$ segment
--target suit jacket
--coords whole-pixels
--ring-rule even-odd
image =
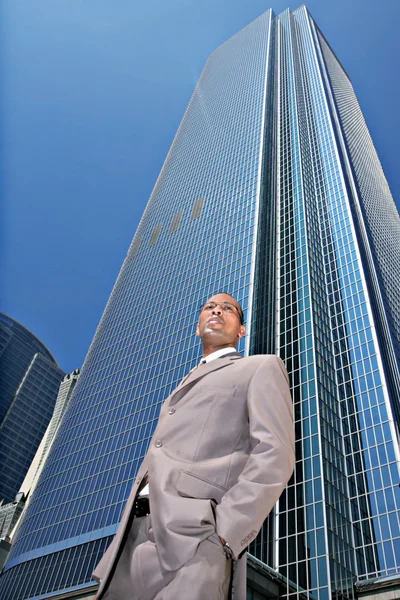
[[[278,499],[293,471],[295,457],[292,406],[287,374],[282,362],[276,355],[259,355],[243,358],[236,352],[198,366],[168,397],[161,410],[158,424],[146,455],[137,475],[115,538],[93,574],[100,582],[98,595],[100,599],[126,538],[136,496],[148,477],[150,484],[150,507],[153,530],[161,566],[168,571],[178,569],[193,557],[200,542],[215,532],[229,543],[236,559],[256,536],[264,521]]]

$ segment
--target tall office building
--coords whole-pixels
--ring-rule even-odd
[[[250,570],[270,577],[276,591],[250,581],[248,598],[353,598],[357,592],[353,583],[397,576],[400,569],[398,438],[399,400],[399,317],[400,219],[348,76],[305,6],[290,14],[289,10],[277,16],[268,11],[216,50],[208,60],[154,188],[91,345],[76,390],[44,469],[0,582],[0,597],[14,600],[57,595],[57,590],[90,590],[91,572],[115,533],[134,476],[148,446],[162,402],[202,354],[193,330],[201,303],[216,291],[231,291],[244,307],[248,336],[238,346],[245,354],[277,352],[284,359],[291,377],[295,419],[297,466],[286,490],[250,550]]]
[[[67,373],[64,377],[60,385],[52,417],[25,477],[20,487],[20,493],[22,494],[24,503],[24,510],[27,507],[40,475],[44,467],[48,455],[63,417],[67,409],[80,374],[80,369],[76,369],[71,373]],[[15,518],[11,528],[9,526],[8,535],[11,539],[15,533],[18,519]],[[2,510],[6,511],[7,505],[0,507],[0,526]],[[1,536],[1,527],[0,529],[0,538]]]
[[[22,492],[31,495],[35,487],[41,472],[45,464],[48,455],[58,430],[73,394],[76,385],[80,375],[80,369],[76,369],[71,373],[67,373],[64,377],[60,385],[53,413],[49,424],[31,467],[21,487]]]
[[[10,534],[15,526],[22,512],[25,505],[26,498],[23,492],[19,492],[12,503],[0,504],[0,539],[9,539]],[[3,565],[1,563],[0,568],[1,569]]]
[[[11,546],[12,539],[16,532],[23,514],[29,504],[30,499],[44,465],[59,426],[67,408],[80,373],[80,369],[76,369],[70,374],[66,374],[60,385],[52,417],[24,479],[13,502],[5,504],[0,501],[0,541],[3,545],[0,549],[0,571],[6,561],[9,550]]]
[[[0,572],[6,562],[11,545],[10,540],[11,533],[17,524],[25,506],[26,498],[24,492],[19,492],[16,496],[13,502],[4,504],[0,501]]]
[[[0,498],[6,502],[13,502],[18,492],[51,418],[61,380],[64,373],[58,366],[52,354],[38,338],[18,322],[0,312]]]

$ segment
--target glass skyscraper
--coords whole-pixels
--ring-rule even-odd
[[[64,377],[60,385],[52,416],[32,462],[20,487],[20,491],[26,496],[25,511],[29,503],[42,470],[45,464],[53,442],[63,417],[67,409],[80,374],[80,369],[76,369],[71,373],[67,373]],[[11,538],[15,535],[16,529],[10,531]]]
[[[25,482],[28,488],[27,491],[32,492],[45,462],[56,434],[73,394],[75,387],[80,375],[80,370],[76,369],[71,373],[67,373],[64,377],[60,385],[53,413],[42,443],[40,456],[36,456],[37,460],[36,469],[35,473],[32,473],[32,479]]]
[[[58,366],[53,356],[43,343],[32,333],[22,325],[4,313],[0,313],[0,501],[13,502],[18,492],[51,418],[56,400],[60,383],[64,373]]]
[[[400,219],[347,73],[305,7],[275,16],[271,9],[218,48],[208,60],[171,147],[128,252],[86,358],[80,378],[19,531],[0,583],[1,600],[53,597],[58,591],[90,588],[92,570],[114,535],[133,479],[149,443],[162,401],[198,360],[202,350],[194,332],[201,302],[218,291],[230,291],[243,306],[248,333],[238,347],[244,354],[278,353],[285,362],[291,378],[295,416],[297,468],[278,504],[249,550],[256,563],[265,564],[280,584],[279,598],[355,598],[354,582],[400,573],[399,486],[399,343]],[[262,598],[261,592],[249,589],[248,599]]]

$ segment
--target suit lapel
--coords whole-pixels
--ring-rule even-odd
[[[243,356],[236,352],[232,352],[218,359],[213,360],[209,362],[199,366],[189,373],[187,377],[183,379],[179,386],[173,391],[170,397],[169,405],[175,404],[195,385],[197,381],[208,375],[210,373],[226,367],[232,364]]]

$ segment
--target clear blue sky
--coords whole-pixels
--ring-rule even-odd
[[[3,0],[0,17],[1,61],[0,125],[1,129],[0,163],[1,219],[0,244],[1,258],[1,309],[27,326],[51,349],[62,368],[69,371],[81,366],[136,227],[207,57],[220,44],[270,7],[277,13],[301,4],[286,1],[236,0],[150,0],[146,2],[119,0]],[[400,0],[312,0],[306,4],[351,77],[396,201],[400,202],[400,170],[398,164],[398,140],[400,136],[399,32]]]

